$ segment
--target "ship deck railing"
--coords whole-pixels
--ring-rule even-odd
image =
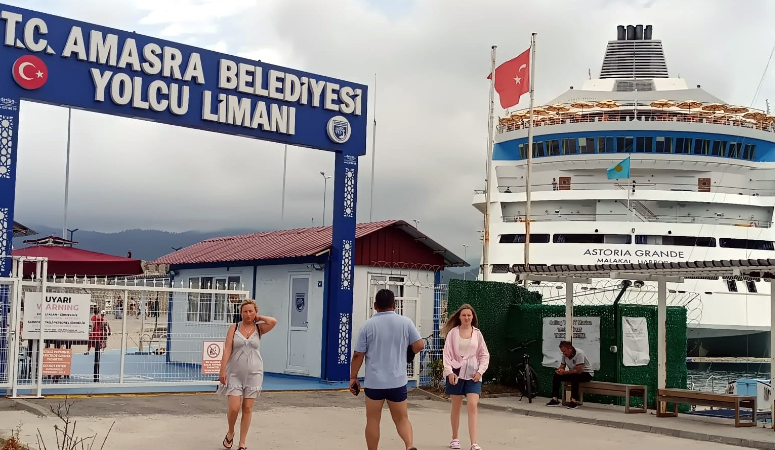
[[[550,181],[547,176],[544,182],[531,184],[531,192],[561,191],[574,190],[621,190],[633,188],[635,192],[642,190],[658,190],[674,192],[698,192],[714,194],[725,194],[759,196],[775,196],[775,190],[748,186],[707,185],[701,186],[699,182],[689,183],[672,182],[668,183],[612,182],[601,181],[591,182],[574,182],[562,185]],[[498,192],[505,194],[514,193],[525,193],[526,187],[523,183],[518,185],[498,185]],[[474,190],[474,194],[485,194],[485,190]]]
[[[768,132],[775,132],[771,116],[762,115],[763,119],[758,121],[731,114],[710,114],[706,111],[701,110],[684,112],[653,109],[638,110],[636,111],[631,108],[626,110],[610,110],[603,112],[599,110],[585,111],[572,111],[561,113],[553,113],[549,115],[535,116],[533,122],[535,127],[581,123],[620,122],[644,121],[663,122],[677,122],[707,124],[714,124],[752,129]],[[496,128],[498,134],[529,128],[529,122],[528,118],[513,119],[508,117],[499,119],[499,123]]]
[[[549,214],[531,214],[531,222],[544,222],[555,221],[560,222],[573,221],[596,222],[625,222],[629,221],[638,222],[663,223],[691,224],[702,225],[715,225],[757,228],[772,228],[772,222],[768,221],[720,217],[716,216],[678,215],[656,215],[649,217],[627,212],[602,214],[566,212]],[[525,215],[506,215],[501,217],[502,221],[508,223],[523,222],[527,219]]]

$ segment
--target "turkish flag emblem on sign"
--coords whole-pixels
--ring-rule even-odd
[[[501,107],[505,109],[509,108],[518,104],[522,95],[529,92],[530,88],[530,82],[529,78],[530,48],[518,56],[502,64],[495,69],[495,76],[494,87],[499,95]],[[487,79],[492,78],[489,75]]]
[[[46,82],[48,78],[48,70],[44,62],[36,56],[32,55],[24,55],[16,60],[13,66],[13,79],[23,88],[29,90],[33,90],[41,88]]]

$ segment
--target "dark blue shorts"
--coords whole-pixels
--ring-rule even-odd
[[[455,395],[464,396],[468,394],[474,394],[481,395],[482,388],[482,384],[481,380],[475,383],[473,380],[468,380],[458,379],[455,385],[452,385],[447,377],[446,381],[445,394],[448,395]]]
[[[408,397],[407,385],[397,388],[381,389],[365,388],[363,389],[365,394],[369,399],[378,401],[385,400],[396,403],[405,401]]]

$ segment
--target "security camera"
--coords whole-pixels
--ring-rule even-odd
[[[557,214],[561,213],[560,212],[560,211],[561,210],[557,209],[553,211]]]
[[[635,280],[634,283],[634,287],[637,288],[642,288],[644,286],[644,282],[641,280]]]

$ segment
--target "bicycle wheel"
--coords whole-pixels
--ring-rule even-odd
[[[532,367],[521,364],[517,368],[517,373],[516,378],[517,388],[522,395],[530,400],[536,397],[538,393],[539,385],[536,374]]]

